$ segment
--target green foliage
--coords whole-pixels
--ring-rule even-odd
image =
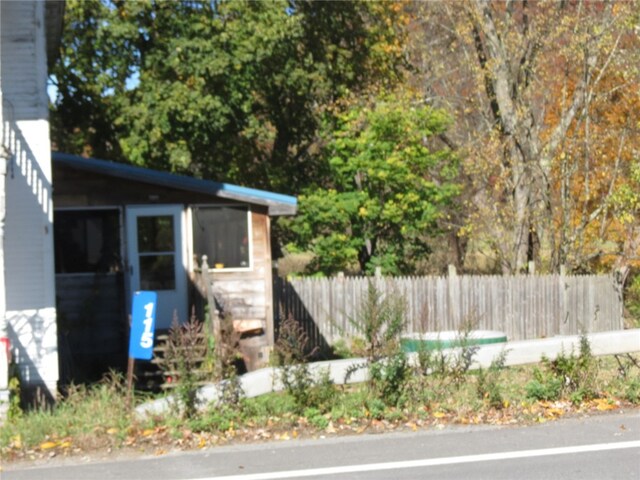
[[[48,439],[63,439],[69,437],[85,439],[86,447],[91,443],[104,444],[104,440],[93,439],[96,433],[110,428],[116,430],[120,439],[134,422],[130,416],[127,406],[126,382],[121,374],[110,373],[100,382],[90,387],[82,385],[70,385],[65,398],[52,408],[40,408],[24,412],[20,415],[10,417],[0,430],[0,446],[4,447],[18,439],[20,443],[26,446],[35,446]]]
[[[321,430],[326,428],[329,423],[329,419],[321,411],[316,408],[308,408],[303,412],[303,416],[308,420],[309,424],[316,428]]]
[[[624,355],[615,355],[614,357],[617,363],[618,378],[622,385],[623,395],[625,399],[632,403],[636,404],[640,403],[640,362],[638,358],[630,354]]]
[[[625,399],[630,402],[636,404],[640,404],[640,378],[636,377],[637,378],[630,379],[626,386],[624,394]]]
[[[338,433],[360,432],[368,428],[393,428],[410,423],[431,426],[434,420],[450,421],[454,418],[462,421],[513,422],[556,417],[556,406],[531,405],[523,395],[540,400],[554,400],[563,398],[564,381],[544,363],[542,367],[523,366],[502,369],[504,358],[501,354],[484,373],[467,373],[468,380],[459,384],[441,381],[437,376],[410,375],[396,406],[382,396],[372,394],[370,383],[346,386],[337,389],[328,381],[323,401],[300,409],[292,396],[286,393],[274,393],[255,398],[243,398],[236,404],[217,403],[198,410],[191,418],[185,419],[179,412],[171,411],[156,415],[146,423],[132,415],[127,405],[125,383],[122,376],[112,375],[94,387],[72,386],[67,396],[51,408],[25,411],[22,416],[8,419],[0,430],[0,454],[9,461],[12,454],[28,455],[49,455],[53,452],[66,455],[79,448],[85,455],[95,449],[116,448],[134,443],[136,451],[146,445],[155,447],[173,445],[182,448],[201,448],[206,439],[246,440],[260,438],[273,438],[284,433],[292,436],[326,429],[334,424]],[[604,401],[584,404],[579,408],[609,409],[624,401],[640,403],[639,361],[634,355],[602,359],[603,388],[609,395]],[[564,397],[577,402],[585,398],[578,389]],[[39,446],[44,442],[57,445],[53,451]],[[525,393],[523,383],[530,379],[536,380],[530,381]],[[400,389],[390,389],[391,394],[395,396]]]
[[[597,395],[598,365],[596,360],[591,351],[591,347],[587,337],[584,333],[580,338],[579,352],[577,356],[573,351],[568,355],[562,351],[553,361],[543,356],[542,361],[543,369],[535,368],[534,377],[525,387],[528,397],[540,400],[556,400],[563,397],[569,397],[575,404],[584,400],[593,398]]]
[[[625,293],[625,307],[630,316],[632,321],[637,328],[640,328],[640,274],[636,274],[630,281]]]
[[[328,371],[323,371],[316,375],[311,371],[308,361],[316,353],[316,349],[311,347],[308,336],[302,327],[293,317],[288,317],[280,326],[274,352],[274,359],[279,371],[279,379],[282,383],[286,392],[293,398],[297,412],[301,413],[307,408],[318,408],[324,411],[329,405],[334,394],[335,390]]]
[[[479,368],[476,386],[476,392],[479,398],[486,402],[491,407],[499,409],[503,407],[504,401],[501,385],[500,373],[504,368],[508,351],[504,349],[497,357],[493,359],[487,370]]]
[[[395,18],[400,14],[391,3],[290,1],[285,0],[216,2],[197,0],[188,2],[91,0],[68,0],[61,57],[51,70],[59,91],[52,113],[54,143],[72,153],[86,153],[161,169],[295,193],[319,172],[310,150],[315,148],[316,132],[334,102],[377,84],[386,85],[398,80],[403,63],[402,40]]]
[[[369,372],[372,389],[377,398],[381,400],[386,404],[392,406],[400,406],[405,399],[404,395],[411,377],[411,370],[408,364],[406,354],[399,352],[389,358],[372,363]]]
[[[533,373],[533,379],[525,385],[526,397],[536,400],[551,401],[557,400],[560,398],[562,391],[562,379],[540,369],[536,368]]]
[[[20,418],[23,414],[21,406],[21,383],[20,378],[18,375],[16,366],[12,363],[9,369],[9,380],[8,384],[9,396],[9,404],[7,412],[7,417],[10,419],[15,419]]]
[[[357,319],[350,319],[351,325],[364,341],[364,352],[369,362],[374,363],[394,355],[400,351],[400,336],[406,324],[406,306],[405,299],[396,292],[383,293],[377,283],[384,281],[380,278],[368,279],[367,293],[360,307],[360,313]]]
[[[292,249],[309,250],[316,255],[309,269],[329,274],[342,270],[372,273],[376,267],[381,267],[383,272],[393,274],[414,272],[417,261],[425,258],[429,251],[427,239],[439,231],[438,223],[460,191],[457,182],[458,162],[449,150],[437,148],[433,138],[445,131],[450,120],[444,112],[405,98],[391,96],[378,101],[373,106],[355,106],[343,115],[325,150],[329,174],[327,182],[299,197],[299,214],[289,227],[295,238]]]
[[[610,202],[614,209],[616,218],[624,225],[632,225],[636,223],[640,213],[640,160],[638,159],[631,163],[630,168],[629,175],[626,182],[618,186],[612,194]]]
[[[373,396],[388,405],[398,406],[403,400],[411,375],[406,355],[400,348],[400,336],[406,323],[406,306],[404,298],[394,292],[383,294],[376,284],[380,279],[369,279],[367,294],[360,307],[360,316],[356,319],[350,319],[351,324],[357,333],[362,337],[363,345],[363,353],[367,359],[366,364],[353,367],[347,374],[347,378],[361,368],[368,367],[369,371],[368,387]]]

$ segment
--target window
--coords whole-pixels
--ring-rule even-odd
[[[55,273],[77,273],[116,272],[121,270],[120,251],[120,213],[118,209],[98,209],[96,210],[61,210],[55,211],[54,229],[55,255]]]
[[[175,261],[174,224],[172,215],[165,216],[138,216],[137,223],[138,250],[140,274],[140,285],[142,290],[175,290]]]
[[[192,208],[194,253],[199,263],[203,255],[207,255],[209,266],[213,268],[249,268],[249,212],[246,206],[227,206],[221,207],[201,206]]]

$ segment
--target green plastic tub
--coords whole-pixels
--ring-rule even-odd
[[[462,338],[461,332],[455,331],[431,332],[420,334],[412,334],[401,337],[401,347],[405,353],[416,352],[426,350],[432,350],[459,347],[464,343],[466,345],[483,345],[499,343],[503,343],[507,341],[507,337],[505,332],[485,330],[472,330],[466,338]]]

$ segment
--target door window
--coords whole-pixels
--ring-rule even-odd
[[[138,216],[137,221],[138,253],[139,257],[140,279],[140,289],[145,290],[175,290],[175,260],[174,227],[173,216],[166,216]]]

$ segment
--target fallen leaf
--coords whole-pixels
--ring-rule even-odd
[[[446,414],[442,412],[437,412],[433,413],[433,416],[438,419],[442,418],[446,416]]]
[[[565,413],[562,409],[552,407],[545,410],[545,415],[549,418],[551,418],[561,416]]]
[[[58,443],[49,441],[41,444],[40,445],[40,449],[43,450],[48,450],[56,447]]]
[[[600,411],[605,411],[612,410],[617,408],[615,404],[610,403],[607,399],[598,399],[596,400],[595,401],[596,405],[596,409]]]

